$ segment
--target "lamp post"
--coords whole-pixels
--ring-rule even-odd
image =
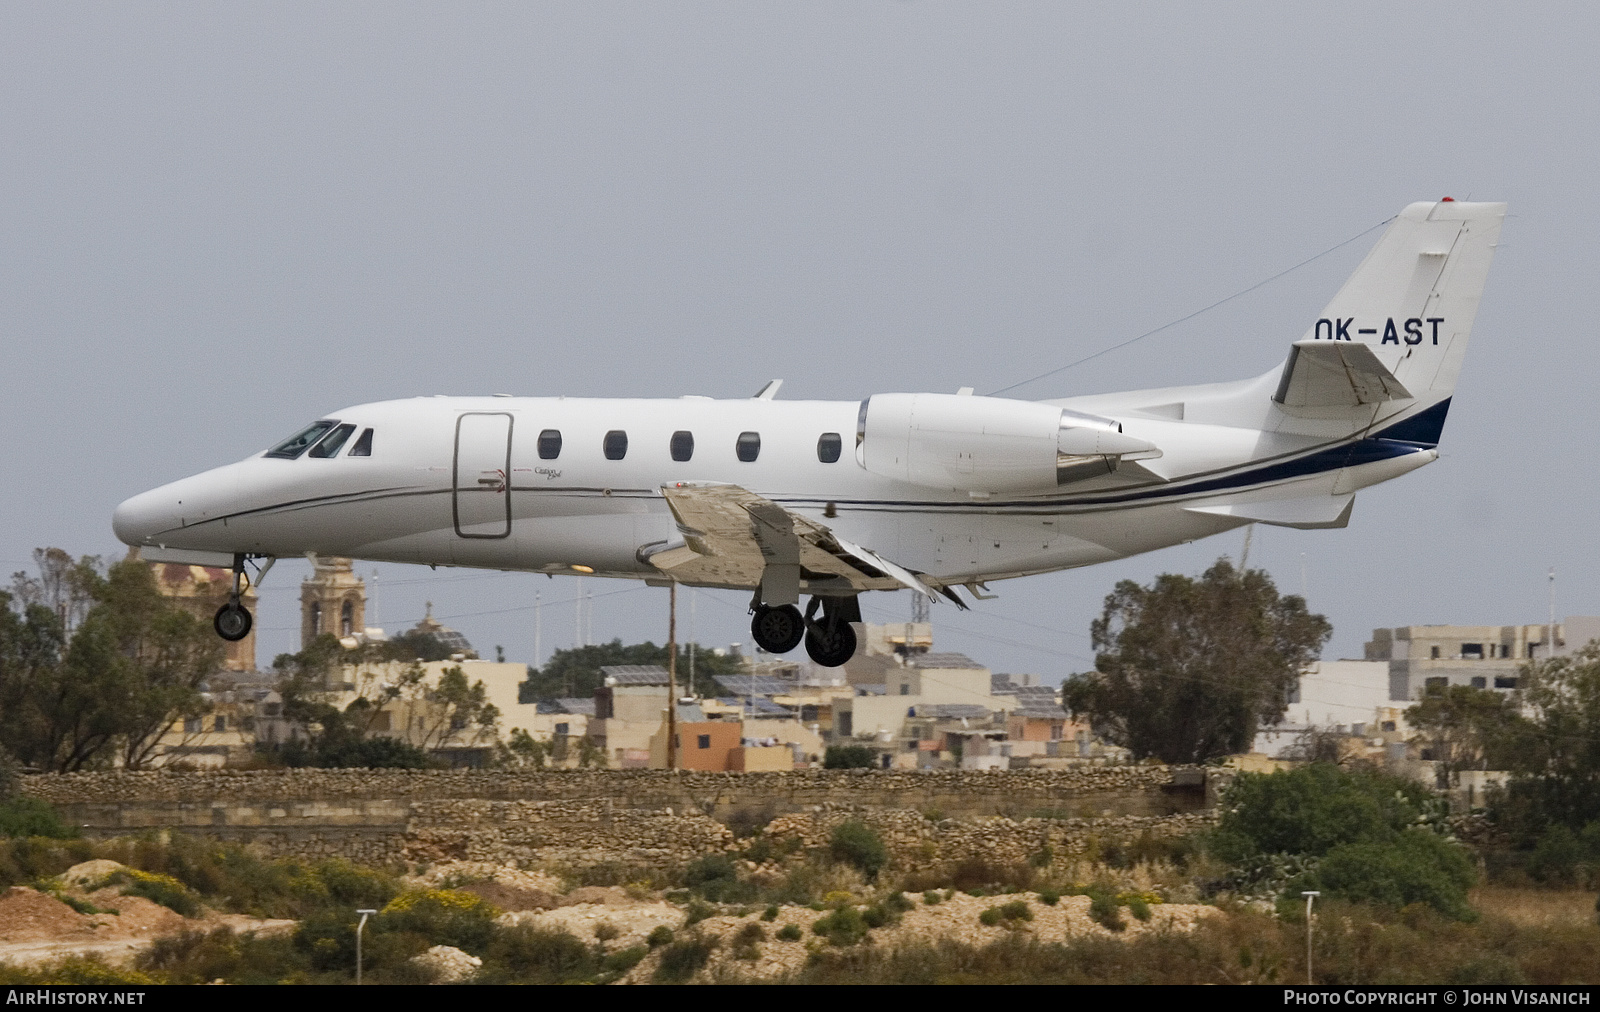
[[[1313,914],[1314,899],[1320,896],[1320,891],[1303,891],[1302,895],[1306,897],[1307,945],[1306,951],[1307,955],[1307,985],[1314,985],[1314,980],[1312,966]]]
[[[364,927],[367,922],[368,917],[377,913],[376,909],[360,909],[356,911],[360,916],[356,933],[356,985],[362,984],[363,963],[362,940]]]

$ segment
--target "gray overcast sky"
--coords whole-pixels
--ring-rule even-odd
[[[1582,4],[960,4],[855,1],[836,4],[6,4],[0,42],[0,560],[18,570],[36,545],[115,555],[110,512],[124,496],[254,452],[313,417],[359,401],[433,393],[746,396],[775,376],[788,396],[855,398],[890,389],[994,390],[1175,319],[1345,240],[1421,198],[1509,199],[1512,207],[1437,464],[1360,496],[1346,531],[1258,529],[1251,558],[1336,624],[1327,657],[1356,656],[1375,625],[1537,622],[1547,613],[1547,568],[1558,567],[1558,612],[1599,614],[1594,323],[1582,314],[1600,273],[1596,204],[1584,196],[1600,174],[1599,8]],[[1035,397],[1238,378],[1275,366],[1376,237],[1375,233],[1271,285],[1147,341],[1018,391]],[[1231,534],[1129,561],[1007,584],[971,614],[935,607],[937,645],[1052,678],[1091,666],[1087,626],[1116,580],[1199,570],[1243,541]],[[534,591],[543,594],[544,651],[572,643],[574,581],[380,565],[378,619],[392,631],[420,617],[425,599],[484,651],[532,658]],[[592,580],[595,638],[665,638],[665,592]],[[263,590],[260,661],[297,645],[299,560],[276,569]],[[705,643],[749,641],[742,594],[697,593],[694,630]],[[900,593],[869,600],[868,619],[905,618],[910,602]]]

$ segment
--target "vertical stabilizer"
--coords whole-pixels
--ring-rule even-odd
[[[1305,336],[1304,340],[1366,343],[1416,402],[1414,408],[1425,409],[1448,399],[1455,386],[1506,209],[1505,203],[1468,203],[1447,199],[1411,204],[1401,212]]]

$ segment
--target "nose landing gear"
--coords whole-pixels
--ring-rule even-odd
[[[235,642],[242,640],[250,633],[254,619],[241,602],[242,593],[249,583],[244,565],[245,555],[235,554],[234,559],[232,586],[228,601],[219,608],[214,617],[213,626],[217,634],[226,641]],[[263,575],[270,562],[260,570]]]

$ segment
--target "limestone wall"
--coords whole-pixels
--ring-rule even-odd
[[[1199,771],[1184,771],[1185,787],[1174,788],[1171,768],[1127,766],[1060,771],[805,771],[743,774],[641,771],[536,771],[520,772],[341,770],[124,772],[26,777],[24,792],[55,804],[65,818],[94,838],[167,829],[253,844],[271,854],[312,858],[335,855],[372,863],[430,863],[447,859],[570,866],[612,862],[632,867],[674,868],[699,855],[738,848],[733,827],[763,825],[776,842],[795,837],[804,847],[825,846],[834,827],[846,818],[862,818],[885,838],[897,865],[910,869],[978,857],[1005,863],[1023,860],[1047,844],[1059,856],[1081,855],[1109,840],[1130,841],[1146,831],[1158,836],[1185,833],[1207,820]]]

